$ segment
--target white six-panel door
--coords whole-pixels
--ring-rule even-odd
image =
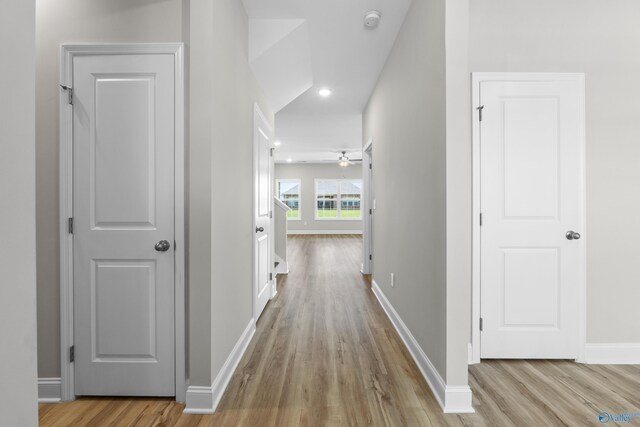
[[[582,183],[583,134],[582,109],[583,84],[580,78],[538,81],[484,81],[480,83],[480,100],[482,119],[480,123],[481,181],[481,306],[483,329],[481,336],[481,358],[576,358],[578,354],[579,316],[579,282],[581,275],[581,243],[578,234],[567,236],[568,232],[582,233]]]
[[[174,55],[153,55],[96,55],[75,57],[73,64],[74,103],[73,108],[74,283],[75,395],[128,395],[175,396],[174,337],[174,158],[175,126]]]
[[[272,295],[271,278],[271,222],[270,213],[272,196],[271,195],[271,147],[272,131],[264,116],[256,105],[254,115],[254,192],[255,200],[254,204],[255,230],[254,281],[255,285],[254,306],[254,315],[256,322]]]

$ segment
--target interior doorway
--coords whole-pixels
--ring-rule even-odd
[[[61,257],[61,343],[62,355],[61,376],[62,400],[73,400],[77,395],[140,396],[174,396],[181,402],[185,397],[184,219],[184,69],[182,44],[150,45],[63,45],[60,106],[61,137],[61,214],[65,220],[60,230],[63,249]]]
[[[275,295],[273,283],[273,267],[271,257],[273,248],[272,237],[273,198],[272,193],[272,184],[271,180],[273,131],[257,103],[254,107],[254,224],[255,231],[254,246],[254,319],[257,321],[269,300]]]
[[[375,205],[375,201],[373,189],[373,141],[371,138],[363,148],[363,170],[362,174],[363,180],[363,243],[363,252],[362,273],[368,275],[373,274],[373,213]]]
[[[474,159],[473,294],[472,361],[479,362],[481,358],[542,358],[580,359],[585,339],[585,263],[586,253],[584,207],[584,75],[566,74],[475,73],[473,77],[474,133],[473,141]]]

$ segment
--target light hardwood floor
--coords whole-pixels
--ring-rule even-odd
[[[582,365],[567,361],[486,361],[470,368],[470,384],[473,390],[476,414],[444,415],[417,368],[370,289],[369,281],[359,273],[361,242],[360,236],[297,236],[289,239],[290,274],[279,279],[279,294],[267,307],[259,321],[256,334],[233,377],[216,413],[212,415],[183,415],[183,406],[168,399],[138,399],[82,398],[70,403],[40,405],[41,426],[348,426],[364,425],[385,426],[577,426],[600,425],[597,416],[600,411],[640,413],[640,366],[608,366]],[[640,416],[630,424],[640,425]]]

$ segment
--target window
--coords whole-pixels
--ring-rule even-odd
[[[361,220],[361,204],[362,180],[327,180],[323,179],[315,181],[316,191],[316,212],[315,217],[319,220]]]
[[[288,220],[301,220],[301,199],[300,195],[301,191],[301,181],[298,179],[281,179],[276,181],[278,198],[291,209],[288,213]]]

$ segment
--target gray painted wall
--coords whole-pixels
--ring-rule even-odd
[[[269,121],[273,122],[273,114],[265,103],[247,62],[247,33],[248,19],[240,2],[232,0],[149,0],[134,3],[125,0],[90,2],[75,0],[51,1],[39,0],[37,16],[37,167],[38,301],[39,377],[55,377],[60,375],[59,323],[58,152],[58,56],[60,43],[171,42],[184,41],[187,45],[187,80],[188,188],[188,261],[187,269],[188,291],[188,358],[190,385],[210,386],[252,316],[253,280],[252,274],[253,172],[253,105],[258,100]],[[225,210],[222,200],[235,207]],[[228,184],[231,180],[235,183],[232,189]]]
[[[471,123],[468,117],[471,103],[470,82],[468,63],[468,26],[469,0],[445,0],[446,85],[446,167],[447,255],[447,366],[446,381],[448,385],[468,385],[468,343],[470,339],[471,308],[472,242],[472,159],[470,151],[471,131]]]
[[[640,44],[640,5],[634,0],[601,1],[597,0],[536,1],[520,0],[473,0],[470,9],[470,62],[472,71],[555,72],[586,72],[586,110],[587,230],[582,230],[587,238],[587,343],[640,343],[640,313],[636,305],[640,298],[640,272],[637,268],[637,261],[640,257],[640,224],[638,190],[640,182],[640,85],[640,56],[637,51]]]
[[[446,26],[445,30],[446,48],[446,129],[447,137],[446,160],[447,224],[447,366],[446,381],[448,385],[468,385],[468,345],[470,338],[471,309],[472,240],[472,156],[469,150],[471,138],[471,123],[468,117],[471,103],[470,78],[468,64],[468,44],[469,0],[446,0]]]
[[[275,179],[300,179],[302,186],[301,202],[302,206],[302,216],[300,221],[290,220],[288,226],[289,231],[311,230],[316,231],[339,230],[362,231],[362,220],[315,220],[315,188],[314,179],[362,179],[362,167],[360,163],[343,168],[338,165],[336,160],[336,164],[275,164]]]
[[[0,247],[0,332],[0,404],[1,424],[8,426],[34,426],[38,425],[37,410],[36,290],[35,179],[35,2],[22,0],[0,0],[0,38],[3,42],[0,46],[0,55],[4,58],[0,71],[0,91],[3,101],[0,105],[0,232],[3,241]]]
[[[212,147],[212,249],[210,266],[212,274],[212,310],[211,321],[212,351],[211,366],[212,378],[215,378],[252,317],[253,307],[253,242],[255,235],[253,224],[253,125],[254,103],[258,103],[268,122],[273,126],[274,117],[248,65],[248,19],[241,2],[237,0],[214,0],[213,27],[213,55],[212,86],[213,109],[208,116],[213,130]]]
[[[212,23],[214,3],[208,0],[192,0],[190,5],[189,46],[189,115],[188,182],[189,201],[188,222],[187,280],[188,286],[188,360],[189,384],[193,386],[210,386],[212,382],[211,369],[211,338],[212,270],[211,266],[212,254],[212,177],[213,129],[210,121],[215,97],[213,91],[214,59],[212,53],[214,40]]]
[[[126,0],[96,1],[72,0],[37,0],[36,17],[36,38],[37,54],[36,77],[36,172],[37,220],[38,326],[38,372],[40,377],[60,377],[59,292],[59,166],[59,117],[58,106],[59,59],[60,43],[170,42],[182,42],[182,20],[183,0],[148,0],[137,2]]]
[[[446,137],[445,0],[423,0],[413,2],[401,31],[364,114],[364,142],[373,137],[374,166],[373,171],[374,190],[377,206],[373,222],[374,279],[396,310],[442,377],[446,380],[447,372],[447,323],[447,246]],[[390,275],[395,272],[395,288],[390,287]],[[400,199],[405,207],[397,210],[397,203]]]

